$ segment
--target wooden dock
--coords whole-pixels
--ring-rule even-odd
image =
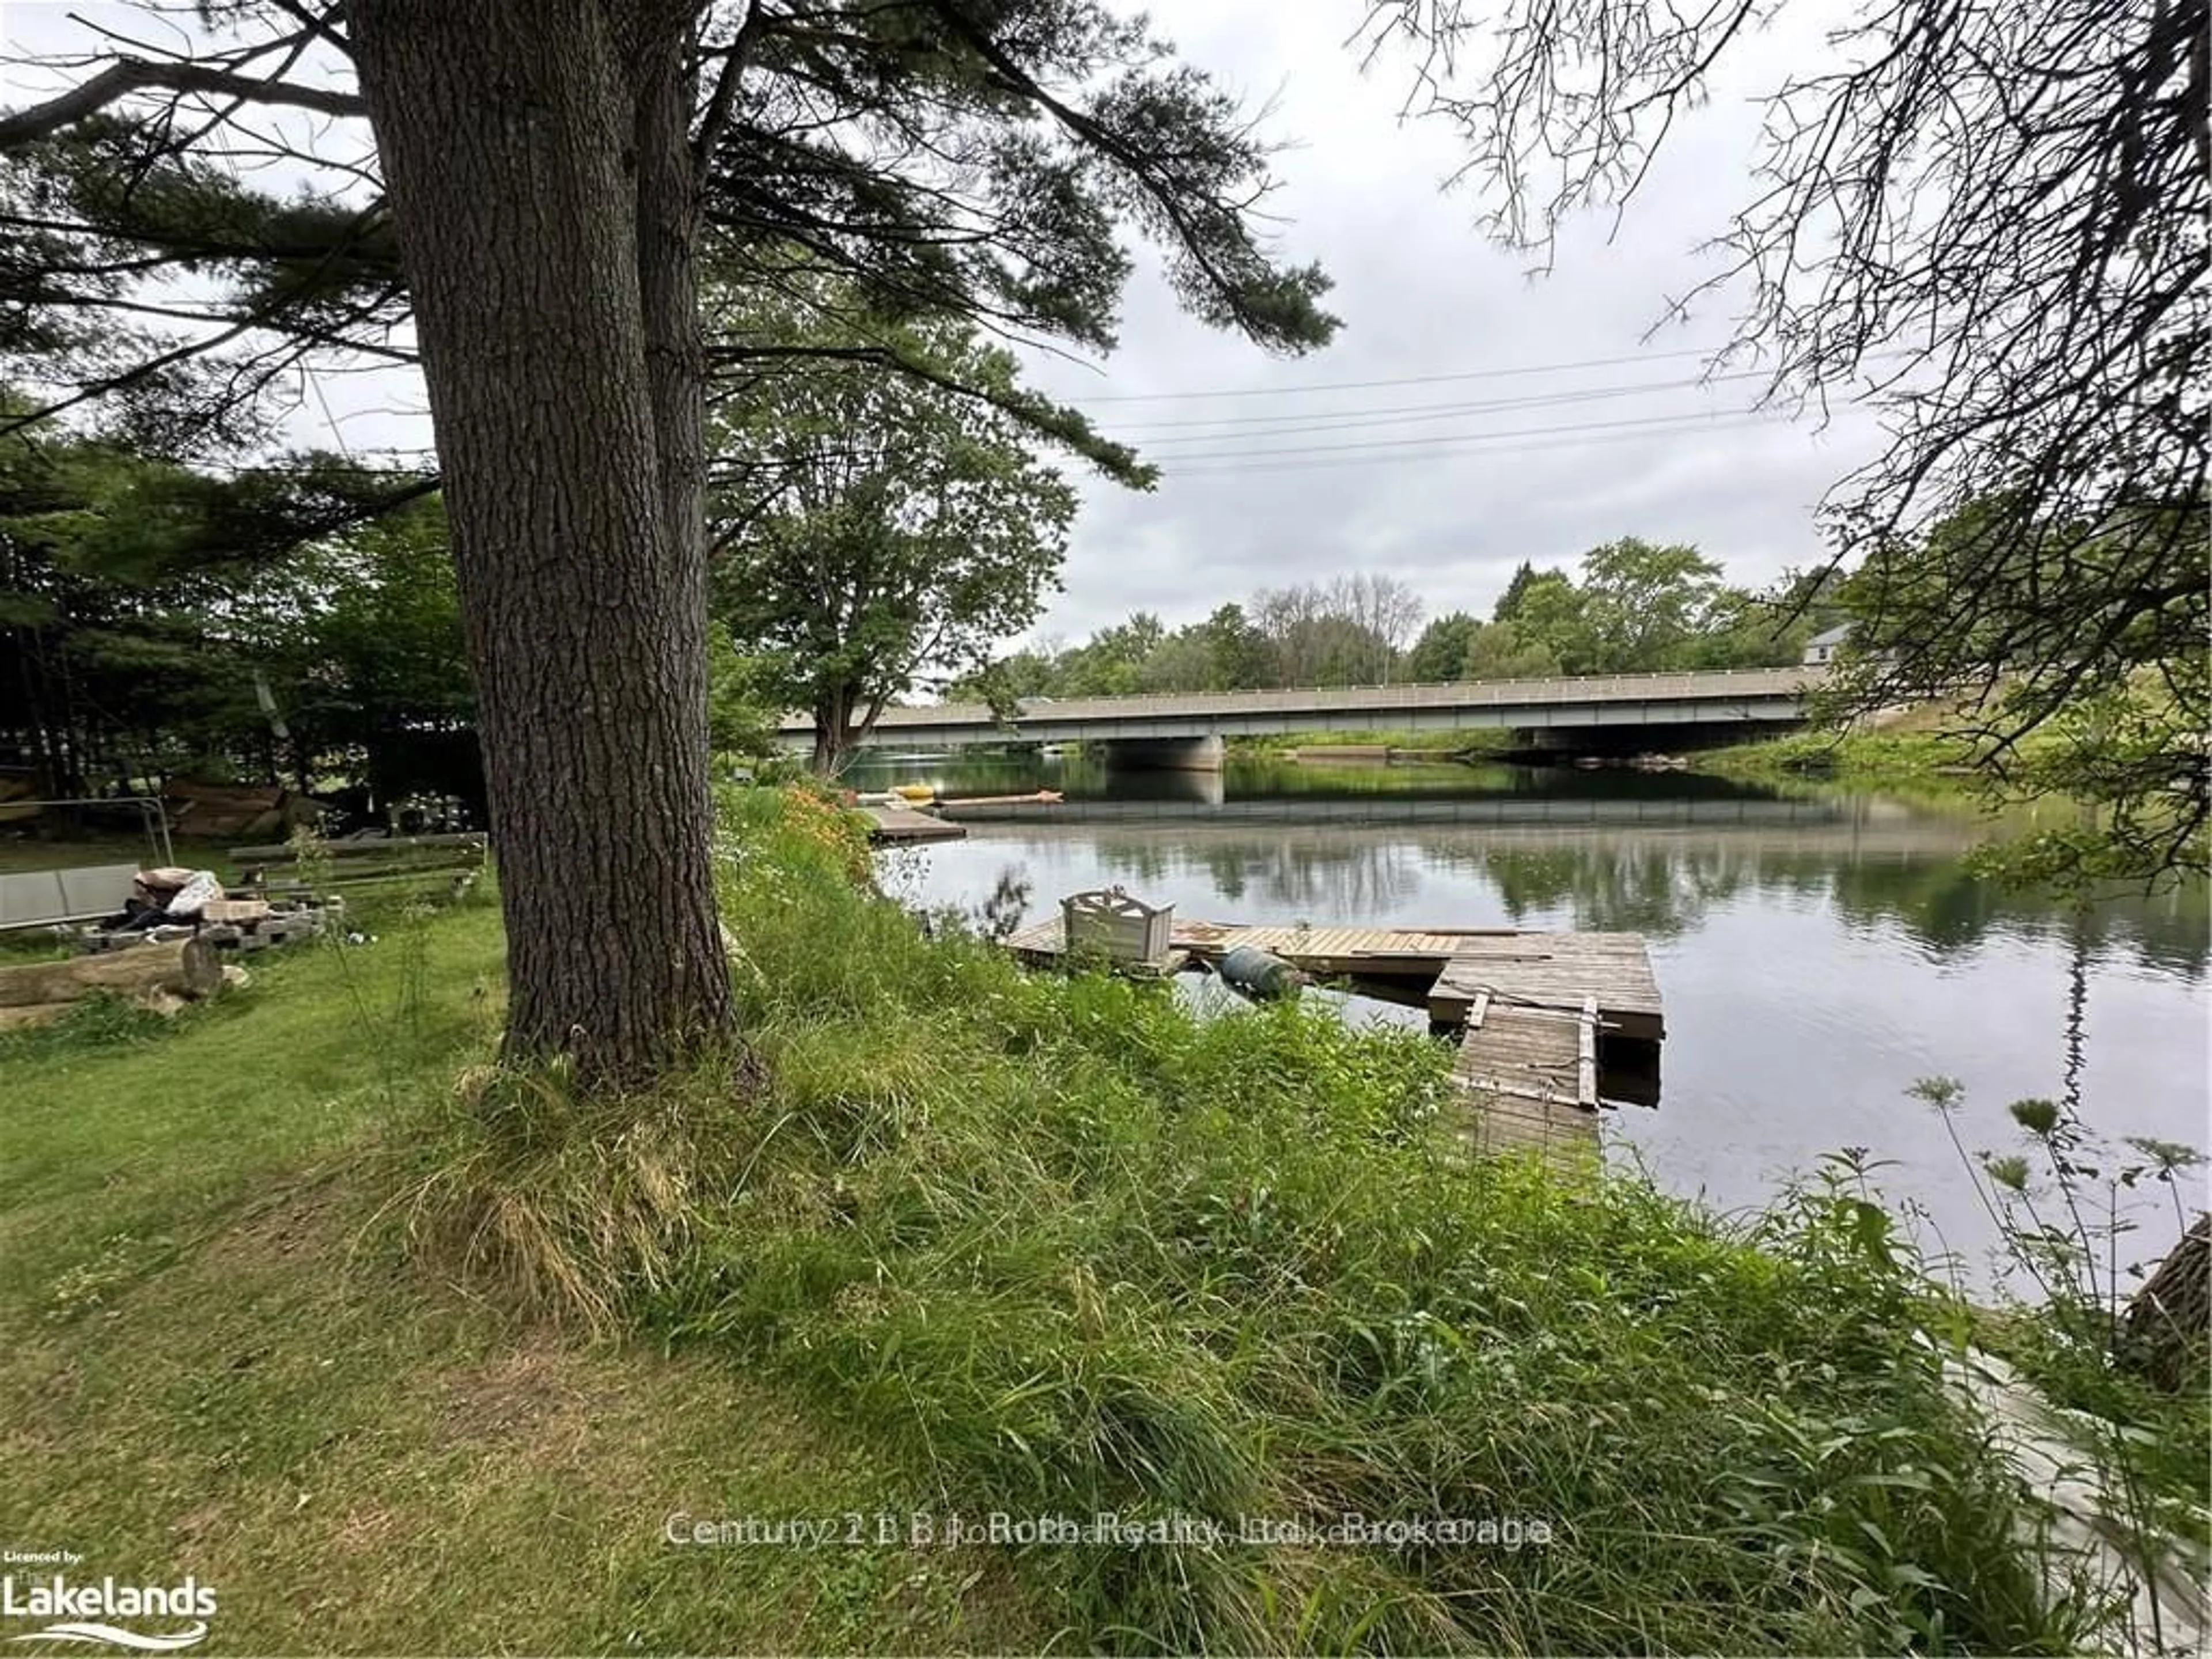
[[[1486,992],[1521,1005],[1579,1013],[1587,998],[1595,994],[1606,1030],[1630,1042],[1658,1042],[1665,1037],[1663,1011],[1644,937],[1625,933],[1566,933],[1469,936],[1438,972],[1428,995],[1431,1018],[1440,1024],[1465,1024],[1476,998]]]
[[[871,821],[870,840],[881,844],[909,845],[963,840],[969,833],[967,827],[909,806],[879,804],[855,807]]]
[[[1507,929],[1428,930],[1177,921],[1171,931],[1170,957],[1152,971],[1170,974],[1188,961],[1212,964],[1241,945],[1263,949],[1317,978],[1350,981],[1356,988],[1388,988],[1401,1000],[1427,1006],[1433,1026],[1460,1033],[1453,1079],[1470,1108],[1466,1138],[1478,1152],[1528,1151],[1560,1164],[1587,1159],[1598,1149],[1600,1108],[1613,1102],[1602,1091],[1606,1047],[1651,1057],[1665,1033],[1662,1006],[1644,939],[1633,934],[1529,933]],[[1006,944],[1022,961],[1038,966],[1059,965],[1066,954],[1060,918],[1054,915],[1013,935]],[[1619,1097],[1649,1104],[1652,1096],[1623,1088]]]
[[[1480,993],[1472,1005],[1451,1077],[1471,1108],[1464,1136],[1478,1153],[1532,1152],[1560,1164],[1593,1157],[1599,1148],[1598,1037],[1599,1017],[1595,996],[1577,1012],[1492,1002],[1488,993]]]
[[[1314,976],[1381,981],[1401,981],[1425,994],[1443,967],[1468,939],[1492,936],[1472,932],[1304,926],[1258,926],[1178,920],[1172,928],[1170,947],[1191,958],[1211,965],[1242,945],[1267,950]],[[1055,966],[1066,952],[1061,919],[1054,914],[1012,936],[1006,946],[1030,966]],[[1500,936],[1510,939],[1528,937],[1506,929]]]

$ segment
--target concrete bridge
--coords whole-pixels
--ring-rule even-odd
[[[1534,746],[1592,750],[1644,750],[1756,736],[1803,722],[1808,695],[1826,678],[1823,668],[1784,668],[1319,689],[1027,700],[1012,722],[1001,724],[983,703],[952,703],[889,709],[867,739],[867,746],[920,750],[1006,742],[1106,744],[1116,762],[1186,769],[1218,769],[1224,737],[1315,732],[1512,729]],[[811,720],[795,715],[778,727],[784,743],[805,748],[813,740]]]

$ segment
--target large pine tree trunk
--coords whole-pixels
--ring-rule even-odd
[[[697,495],[700,398],[687,195],[639,174],[667,163],[665,147],[641,157],[640,130],[681,121],[682,22],[647,37],[637,22],[652,7],[576,0],[355,0],[347,18],[407,269],[441,457],[470,651],[508,941],[511,1055],[569,1054],[591,1081],[639,1079],[732,1017],[712,889],[705,711],[703,574]],[[641,235],[641,204],[656,216]]]

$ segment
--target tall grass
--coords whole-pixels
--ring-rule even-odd
[[[2139,1232],[2162,1233],[2181,1239],[2203,1194],[2201,1154],[2184,1146],[2140,1138],[2112,1146],[2084,1122],[2076,1086],[2084,979],[2077,964],[2069,1033],[2078,1060],[2064,1098],[2016,1100],[2006,1110],[2021,1151],[1970,1152],[1960,1129],[1966,1106],[1963,1087],[1949,1078],[1923,1079],[1911,1092],[1940,1112],[1968,1181],[1996,1226],[2008,1285],[2027,1285],[1983,1322],[1983,1336],[2061,1410],[2039,1413],[2045,1429],[2072,1442],[2100,1491],[2100,1530],[2142,1584],[2152,1641],[2164,1650],[2172,1585],[2203,1583],[2212,1551],[2212,1408],[2207,1402],[2208,1363],[2201,1333],[2189,1332],[2164,1354],[2175,1371],[2148,1363],[2123,1320],[2130,1283],[2145,1276]],[[2140,1201],[2163,1188],[2163,1200]]]
[[[1943,1385],[1947,1329],[1923,1320],[1916,1278],[1882,1216],[1842,1175],[1811,1182],[1754,1230],[1732,1229],[1626,1176],[1561,1181],[1532,1163],[1458,1155],[1443,1048],[1413,1033],[1355,1030],[1291,1003],[1202,1019],[1160,987],[1025,975],[980,940],[943,936],[854,884],[860,844],[831,808],[798,793],[749,791],[728,800],[726,904],[749,1050],[632,1100],[582,1103],[554,1076],[478,1079],[412,1126],[404,1214],[419,1241],[550,1306],[730,1358],[864,1436],[951,1513],[1219,1522],[1222,1542],[1138,1547],[1030,1546],[1019,1566],[1079,1646],[1149,1650],[2075,1651],[2100,1613],[2085,1594],[2050,1607],[2013,1540],[2021,1496]],[[1331,1523],[1349,1513],[1378,1522],[1541,1522],[1550,1542],[1239,1542],[1244,1520]]]

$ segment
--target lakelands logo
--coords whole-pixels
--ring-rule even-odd
[[[198,1644],[209,1632],[208,1619],[216,1612],[216,1591],[189,1576],[176,1584],[156,1586],[121,1583],[110,1576],[97,1582],[73,1582],[62,1572],[36,1576],[0,1575],[0,1617],[50,1621],[35,1630],[8,1632],[8,1641],[94,1644],[147,1652],[172,1652]],[[114,1620],[193,1620],[181,1628],[151,1632],[123,1626]],[[10,1561],[41,1559],[28,1553],[9,1551]]]

